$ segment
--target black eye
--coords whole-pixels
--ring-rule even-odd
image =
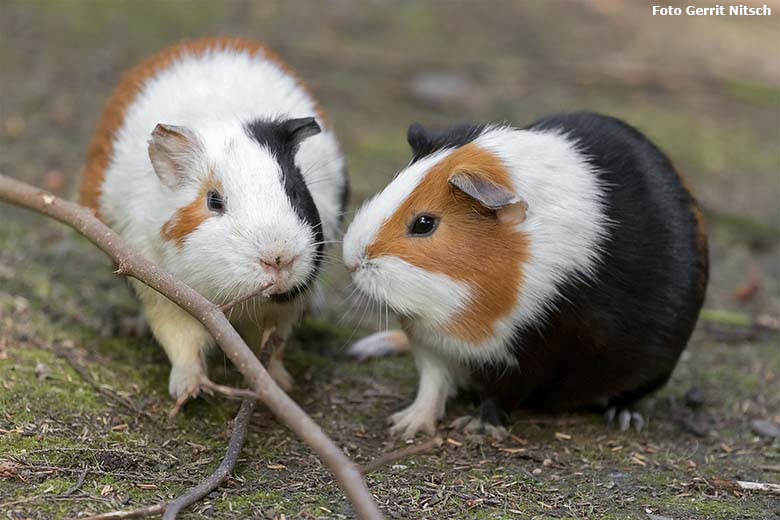
[[[207,206],[209,210],[221,213],[225,211],[225,204],[221,194],[219,192],[212,190],[208,191],[206,196]]]
[[[417,236],[427,236],[432,234],[436,229],[438,222],[438,218],[431,215],[420,215],[414,220],[409,229],[409,234]]]

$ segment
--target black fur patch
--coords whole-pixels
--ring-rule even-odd
[[[481,135],[487,127],[487,124],[464,123],[441,129],[431,130],[418,123],[414,123],[408,128],[407,139],[413,151],[412,163],[441,150],[462,146],[473,141]]]
[[[308,118],[265,120],[255,120],[246,125],[247,134],[272,152],[281,167],[283,186],[292,206],[300,218],[311,227],[317,244],[313,270],[308,279],[302,284],[284,293],[271,296],[273,301],[282,302],[289,301],[309,288],[320,267],[320,258],[324,249],[322,224],[319,213],[304,178],[295,162],[295,156],[301,143],[304,139],[320,132],[320,128],[313,117]]]
[[[583,112],[548,117],[529,125],[528,130],[558,130],[574,141],[596,171],[605,188],[605,213],[611,222],[604,245],[604,255],[593,279],[587,282],[567,280],[547,317],[531,327],[518,329],[510,346],[518,362],[517,367],[475,366],[474,375],[483,397],[493,399],[504,407],[578,408],[600,401],[604,404],[627,405],[663,385],[669,377],[689,339],[704,299],[708,272],[707,252],[699,240],[694,199],[684,186],[669,159],[639,131],[616,118]]]

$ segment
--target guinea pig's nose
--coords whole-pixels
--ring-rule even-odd
[[[259,263],[273,272],[277,272],[285,270],[290,270],[297,257],[295,256],[290,257],[282,255],[267,255],[259,258]]]

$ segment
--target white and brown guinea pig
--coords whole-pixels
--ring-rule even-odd
[[[641,426],[641,415],[631,413],[631,403],[666,383],[693,329],[704,298],[708,275],[707,243],[697,205],[668,158],[637,130],[615,118],[584,112],[546,117],[524,128],[487,124],[457,126],[441,131],[429,131],[418,125],[411,126],[408,138],[414,153],[411,163],[357,213],[344,238],[344,260],[360,290],[387,305],[399,315],[419,371],[419,387],[413,404],[391,417],[392,431],[409,438],[419,431],[432,432],[457,388],[472,388],[483,398],[483,419],[490,417],[486,410],[532,407],[559,409],[599,405],[620,410],[621,427]]]
[[[307,296],[316,280],[325,244],[335,238],[348,193],[343,157],[318,105],[289,67],[261,43],[237,38],[208,38],[183,42],[154,55],[126,73],[109,100],[89,149],[80,199],[139,252],[218,304],[252,293],[267,285],[269,298],[256,298],[232,312],[231,319],[250,346],[257,346],[265,327],[274,326],[284,340],[306,305]],[[200,379],[205,376],[204,349],[214,342],[205,328],[176,305],[140,283],[134,283],[150,328],[172,362],[168,391],[176,398],[197,394]],[[288,388],[291,381],[278,356],[270,362],[269,370],[279,384]]]

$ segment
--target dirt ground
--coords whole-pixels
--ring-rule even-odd
[[[506,120],[521,125],[552,111],[591,109],[621,117],[642,129],[674,159],[703,205],[710,228],[712,269],[710,290],[700,324],[670,383],[644,405],[649,422],[644,432],[617,433],[598,416],[518,414],[509,425],[512,436],[499,444],[442,428],[443,447],[402,461],[367,476],[368,484],[388,518],[780,519],[780,496],[722,489],[718,479],[780,483],[780,439],[770,436],[780,424],[780,214],[778,2],[771,17],[651,17],[651,2],[477,2],[439,3],[334,1],[330,2],[188,2],[0,1],[0,172],[74,198],[86,144],[104,102],[121,71],[144,56],[182,38],[210,34],[236,34],[265,40],[300,72],[330,114],[347,155],[356,204],[385,184],[409,159],[404,129],[417,120],[433,125],[465,120]],[[118,337],[105,328],[106,317],[134,315],[139,306],[100,252],[68,229],[0,203],[0,518],[60,518],[138,506],[170,498],[211,471],[222,457],[237,403],[211,398],[190,403],[169,423],[168,362],[151,337]],[[399,357],[359,364],[342,359],[346,344],[378,327],[379,318],[348,305],[344,270],[334,266],[327,277],[328,311],[300,326],[288,359],[298,385],[292,395],[356,462],[364,463],[403,444],[387,436],[384,417],[412,400],[416,375],[411,359]],[[256,411],[243,455],[228,483],[188,512],[185,518],[353,518],[339,487],[311,452],[265,410]],[[212,357],[211,372],[216,381],[241,382],[222,355]],[[469,411],[469,402],[457,401],[447,414],[450,419]]]

